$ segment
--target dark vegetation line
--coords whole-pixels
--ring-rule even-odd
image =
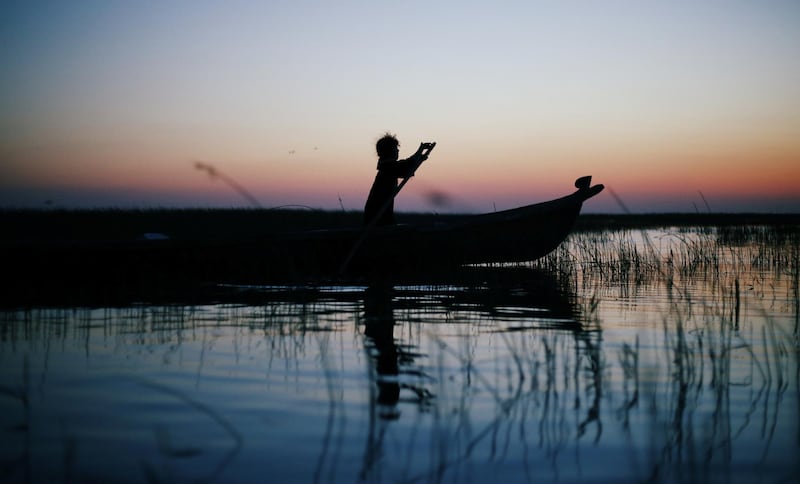
[[[0,241],[53,240],[133,240],[147,233],[160,233],[176,239],[229,240],[256,238],[276,232],[361,226],[362,211],[277,209],[156,209],[137,210],[117,209],[82,210],[46,210],[0,209]],[[574,232],[667,227],[732,226],[766,225],[771,226],[800,226],[800,214],[766,214],[663,213],[659,214],[586,214],[579,216]],[[407,224],[452,221],[468,215],[408,213],[398,213],[398,222]]]
[[[581,214],[574,230],[581,231],[654,228],[673,227],[699,227],[752,226],[756,225],[769,226],[785,226],[800,225],[800,214],[740,213],[656,213],[652,214]]]

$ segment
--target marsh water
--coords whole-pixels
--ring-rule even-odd
[[[422,283],[225,287],[242,298],[188,306],[135,303],[125,307],[5,309],[0,317],[0,480],[12,482],[509,482],[796,482],[800,475],[800,428],[798,242],[796,229],[781,232],[768,227],[740,227],[578,232],[546,259],[527,266],[474,268],[474,276]]]

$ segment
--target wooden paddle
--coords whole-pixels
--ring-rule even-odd
[[[376,225],[378,221],[391,204],[394,199],[414,174],[421,164],[425,161],[437,143],[433,142],[428,144],[422,151],[418,162],[411,171],[409,175],[404,178],[394,191],[392,197],[388,198],[380,209],[364,228],[361,235],[350,251],[339,269],[339,276],[344,274],[349,264],[368,235],[370,230]]]

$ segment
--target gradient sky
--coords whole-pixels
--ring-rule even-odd
[[[729,211],[800,212],[800,1],[454,1],[450,2],[304,1],[2,1],[0,12],[0,206],[181,207],[247,206],[249,202],[224,183],[192,167],[195,161],[206,162],[242,185],[266,207],[296,204],[322,208],[361,209],[375,172],[374,142],[388,130],[401,140],[401,156],[410,155],[421,141],[437,141],[437,148],[397,199],[397,210],[480,212],[513,207],[570,193],[574,178],[589,174],[613,190],[631,211]],[[585,204],[585,212],[617,212],[622,210],[608,191]]]

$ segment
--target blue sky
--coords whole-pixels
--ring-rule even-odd
[[[693,211],[702,192],[716,210],[800,211],[797,189],[800,172],[800,1],[606,2],[310,2],[148,2],[78,1],[74,2],[5,2],[0,13],[0,175],[0,205],[39,206],[45,199],[64,206],[237,206],[246,202],[228,187],[192,169],[194,160],[208,162],[246,186],[265,206],[300,204],[329,208],[361,209],[374,173],[374,141],[387,130],[399,135],[402,154],[410,154],[421,140],[439,142],[433,156],[398,198],[398,210],[482,211],[534,202],[569,192],[574,178],[589,173],[619,194],[633,211]],[[600,195],[586,210],[619,211],[611,196]],[[430,207],[430,193],[447,193],[450,206]]]

